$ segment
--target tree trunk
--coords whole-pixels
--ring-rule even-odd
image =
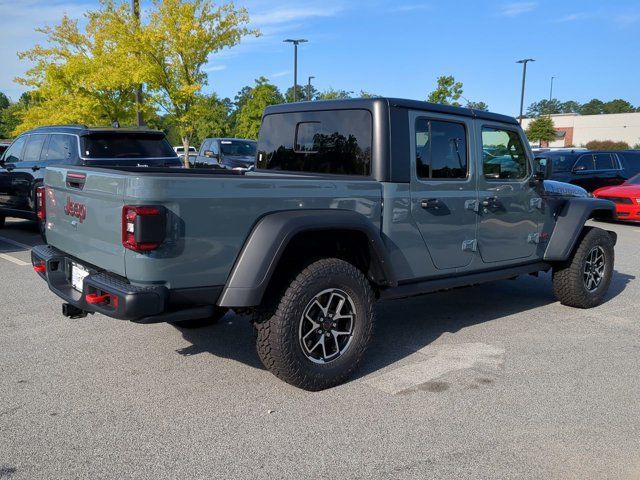
[[[182,136],[182,140],[185,154],[183,160],[184,168],[190,168],[189,155],[189,144],[190,138],[186,136]]]

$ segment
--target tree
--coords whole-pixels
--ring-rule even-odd
[[[374,94],[364,90],[360,90],[359,98],[375,98],[380,97],[380,95]]]
[[[347,99],[352,98],[353,91],[338,90],[331,87],[321,92],[317,95],[317,99],[320,100]]]
[[[266,77],[261,77],[255,80],[255,85],[247,95],[244,104],[237,112],[235,134],[239,137],[251,139],[257,139],[263,112],[267,106],[282,103],[284,102],[284,98],[275,85],[270,83]]]
[[[554,98],[550,101],[546,99],[540,100],[539,102],[535,102],[529,105],[526,112],[526,116],[530,118],[536,118],[545,115],[557,114],[562,112],[562,105],[559,100]]]
[[[437,88],[428,95],[427,101],[429,102],[455,106],[460,106],[459,100],[463,92],[463,84],[460,82],[456,82],[454,76],[440,76],[437,80]]]
[[[488,111],[489,109],[488,105],[484,102],[480,101],[481,102],[468,101],[466,105],[466,109],[467,108],[480,111]]]
[[[9,107],[10,103],[11,103],[8,97],[2,92],[0,92],[0,110],[3,110]]]
[[[608,114],[623,113],[628,113],[636,111],[632,104],[625,100],[621,99],[615,99],[604,103],[603,108],[604,113]]]
[[[577,101],[569,100],[571,101],[562,102],[561,105],[561,113],[580,113],[581,106],[580,103],[576,102]]]
[[[527,137],[532,141],[537,141],[541,142],[544,141],[548,142],[556,139],[557,135],[552,118],[548,116],[542,116],[530,122],[526,132]]]
[[[580,109],[580,115],[591,115],[600,114],[604,113],[604,104],[601,100],[593,99],[588,102],[582,105]]]
[[[317,90],[312,84],[310,91],[310,96],[307,95],[307,86],[297,85],[297,99],[300,101],[311,101],[315,99],[318,94]],[[286,91],[284,96],[286,103],[293,103],[293,87],[289,87]]]

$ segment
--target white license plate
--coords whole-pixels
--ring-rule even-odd
[[[89,273],[85,268],[77,264],[72,263],[71,268],[71,282],[74,289],[80,292],[84,291],[83,290],[83,285],[84,279]]]

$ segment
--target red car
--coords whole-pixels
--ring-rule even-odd
[[[620,220],[640,221],[640,175],[639,173],[622,184],[617,186],[605,187],[596,190],[592,193],[595,197],[613,201],[616,205],[617,214]]]

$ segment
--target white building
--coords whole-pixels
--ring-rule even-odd
[[[555,127],[558,132],[558,139],[547,146],[554,147],[567,147],[571,146],[580,147],[593,140],[601,140],[624,141],[632,148],[640,143],[640,112],[633,113],[590,115],[568,114],[557,114],[551,115]],[[533,119],[525,118],[522,122],[522,126],[525,130]]]

